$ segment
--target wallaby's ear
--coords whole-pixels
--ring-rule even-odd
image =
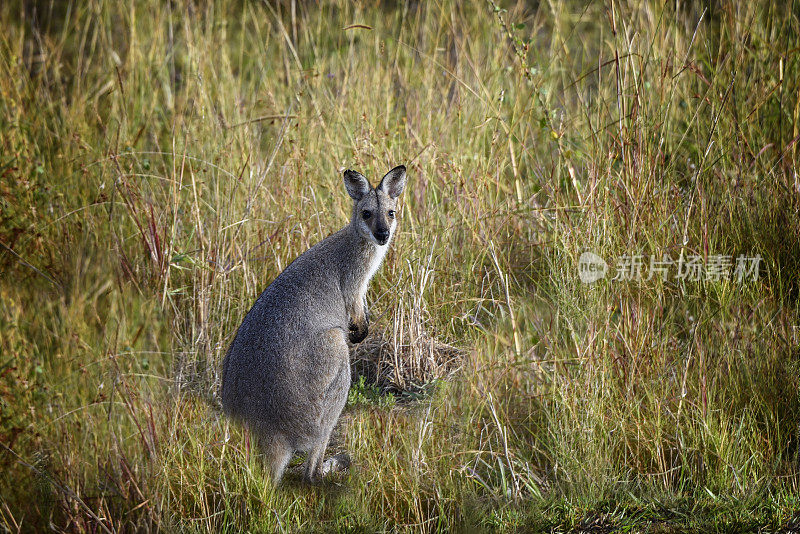
[[[344,177],[344,184],[349,195],[352,198],[356,201],[358,201],[370,191],[370,185],[366,178],[358,172],[350,170],[346,170],[343,175]]]
[[[406,166],[400,165],[389,171],[383,178],[378,188],[384,192],[390,197],[394,199],[398,198],[404,189],[406,182]]]

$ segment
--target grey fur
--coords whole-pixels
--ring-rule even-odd
[[[307,480],[314,481],[322,475],[324,453],[334,426],[345,404],[350,386],[350,365],[347,338],[356,343],[367,337],[366,292],[369,282],[385,255],[396,228],[394,211],[406,179],[405,167],[398,166],[385,175],[379,186],[373,189],[361,174],[349,170],[344,173],[345,188],[354,200],[351,222],[298,257],[265,289],[243,320],[223,362],[222,403],[227,414],[244,422],[256,436],[274,481],[279,481],[294,451],[308,451],[305,475]]]

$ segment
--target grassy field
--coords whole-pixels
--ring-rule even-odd
[[[228,531],[772,532],[800,530],[800,142],[800,4],[796,2],[713,2],[707,8],[690,2],[384,2],[33,2],[10,0],[0,10],[0,531]],[[340,180],[343,168],[357,169],[374,181],[400,162],[410,169],[397,240],[370,289],[372,336],[353,350],[354,386],[329,454],[346,450],[355,461],[349,472],[309,488],[292,469],[282,487],[271,488],[246,432],[220,415],[218,396],[221,360],[239,322],[264,287],[297,255],[347,222],[351,205]],[[588,250],[608,262],[608,276],[589,285],[579,278],[579,257]],[[735,276],[739,257],[762,258],[757,278]],[[709,267],[722,256],[733,262],[717,277]],[[649,262],[674,260],[665,278]],[[624,269],[626,261],[642,260],[642,275]],[[687,269],[692,257],[705,267],[694,276]]]

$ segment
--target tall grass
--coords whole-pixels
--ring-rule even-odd
[[[0,465],[0,525],[5,530],[360,531],[585,530],[736,531],[789,528],[800,521],[800,372],[797,299],[800,264],[799,91],[800,22],[795,2],[708,5],[625,1],[602,5],[553,0],[545,3],[155,2],[5,2],[0,9],[0,266]],[[294,257],[347,222],[350,207],[339,177],[343,168],[357,168],[373,180],[399,162],[410,167],[398,238],[370,290],[373,334],[354,351],[354,373],[366,376],[344,416],[329,454],[344,449],[355,459],[351,471],[318,487],[304,487],[290,476],[282,488],[272,489],[245,432],[219,415],[217,396],[221,359],[237,325],[259,293]],[[663,258],[762,256],[758,280],[610,279],[623,255]],[[588,249],[612,264],[610,275],[592,285],[579,282],[578,257]]]

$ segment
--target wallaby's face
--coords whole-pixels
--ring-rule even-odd
[[[362,237],[379,246],[387,245],[392,236],[396,227],[396,216],[397,200],[403,190],[406,180],[406,170],[404,166],[398,166],[387,173],[376,188],[372,188],[364,176],[354,171],[348,170],[344,172],[344,182],[348,193],[354,201],[353,219],[352,223]]]

